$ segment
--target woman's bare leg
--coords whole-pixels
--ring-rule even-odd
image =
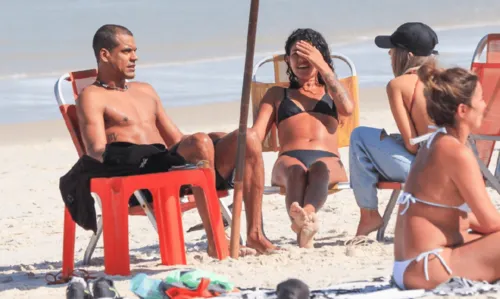
[[[316,214],[326,201],[328,194],[328,189],[338,182],[347,181],[346,173],[339,158],[335,157],[326,157],[317,160],[309,167],[307,177],[307,185],[304,197],[304,202],[303,209],[299,209],[295,206],[297,223],[301,228],[299,240],[299,247],[312,248],[314,244],[314,236],[319,230],[319,225]]]
[[[440,253],[452,271],[452,275],[465,278],[476,281],[486,281],[491,283],[500,279],[500,232],[496,232],[476,239],[453,249],[449,248],[445,248],[443,252]],[[429,282],[425,278],[423,268],[423,260],[418,263],[413,263],[408,267],[404,277],[404,283],[407,288],[422,288],[431,289],[452,277],[437,258],[431,255],[429,258]]]
[[[297,206],[301,208],[304,204],[304,195],[306,187],[307,172],[305,166],[297,159],[287,156],[280,156],[277,160],[274,167],[272,177],[272,183],[275,185],[281,186],[286,188],[286,192],[285,199],[287,212],[291,219],[292,223],[291,227],[294,232],[297,233],[297,240],[299,239],[300,227],[293,216]]]

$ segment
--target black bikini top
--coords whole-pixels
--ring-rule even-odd
[[[337,109],[333,101],[326,91],[325,95],[318,101],[313,110],[307,111],[301,109],[292,101],[288,95],[288,88],[284,88],[284,98],[281,102],[278,108],[277,113],[277,124],[286,119],[295,115],[306,112],[314,112],[329,115],[333,117],[338,120],[338,114]]]

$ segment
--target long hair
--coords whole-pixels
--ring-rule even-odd
[[[402,75],[409,69],[415,67],[419,67],[423,65],[428,63],[432,63],[435,59],[434,55],[426,56],[410,56],[408,51],[404,49],[398,48],[393,48],[391,57],[393,73],[395,77]]]
[[[421,66],[418,72],[419,78],[424,85],[424,93],[426,98],[427,108],[427,113],[437,126],[455,126],[455,115],[460,104],[471,106],[471,100],[477,86],[479,80],[477,75],[469,71],[462,68],[456,67],[448,69],[438,69],[432,64]]]
[[[285,44],[285,50],[286,56],[290,56],[292,46],[299,41],[306,41],[311,43],[315,47],[319,50],[325,60],[332,70],[334,70],[333,63],[330,55],[330,51],[327,43],[323,36],[318,32],[312,29],[308,28],[299,28],[292,32],[292,33],[288,38]],[[286,72],[289,78],[290,88],[295,89],[300,88],[300,85],[298,79],[291,69],[289,62],[285,62],[287,63],[287,70]],[[318,71],[318,82],[323,85],[326,84]]]

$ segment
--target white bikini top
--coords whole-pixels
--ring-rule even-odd
[[[462,205],[458,206],[453,206],[436,203],[426,201],[416,198],[412,194],[407,192],[403,192],[398,198],[397,203],[406,205],[405,209],[399,214],[403,215],[407,211],[410,206],[410,203],[414,203],[418,202],[437,207],[458,209],[463,212],[469,213],[471,210],[467,203],[463,203]],[[410,142],[412,145],[426,141],[427,141],[426,145],[428,149],[433,141],[437,134],[441,133],[445,134],[447,133],[446,128],[442,127],[430,126],[428,127],[432,129],[437,129],[434,131],[411,139]]]
[[[433,132],[427,133],[423,135],[410,139],[410,144],[413,145],[423,142],[427,140],[427,148],[429,148],[431,143],[438,133],[448,134],[446,128],[442,127],[430,126],[427,127],[431,129],[437,129]]]
[[[401,215],[405,214],[408,209],[409,208],[411,203],[415,203],[418,202],[432,206],[444,208],[448,208],[457,209],[461,211],[466,213],[470,213],[472,211],[471,210],[467,203],[463,203],[462,205],[458,206],[453,206],[430,202],[419,199],[415,197],[410,193],[406,192],[403,192],[398,198],[397,203],[400,204],[405,204],[406,206],[402,212],[400,213]]]

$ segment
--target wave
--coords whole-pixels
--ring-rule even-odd
[[[184,66],[213,63],[234,61],[239,60],[243,60],[246,56],[241,54],[235,55],[228,54],[223,56],[209,57],[198,59],[193,59],[159,62],[142,63],[137,65],[137,69],[163,68],[177,66]],[[387,30],[371,30],[371,32],[365,32],[361,35],[349,38],[339,42],[329,43],[330,49],[339,49],[344,48],[353,54],[367,51],[363,48],[356,48],[359,44],[372,40],[374,36],[382,34],[388,34]],[[46,72],[31,72],[16,73],[0,75],[0,80],[19,80],[35,78],[46,78],[50,77],[57,78],[65,73],[69,72],[69,70],[54,70]],[[500,26],[500,21],[490,21],[488,22],[479,22],[464,24],[459,24],[436,26],[432,27],[438,32],[444,32],[469,29],[480,28],[495,26]],[[254,64],[264,57],[282,53],[282,49],[278,50],[270,50],[255,52],[254,59]],[[450,45],[443,46],[446,48],[446,52],[461,53],[467,52],[468,50]]]

